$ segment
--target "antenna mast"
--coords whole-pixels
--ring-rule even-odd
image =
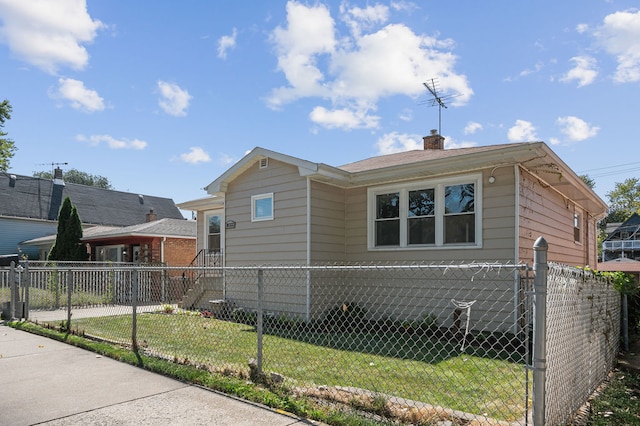
[[[433,99],[429,100],[430,106],[438,105],[438,134],[442,136],[441,127],[441,111],[443,107],[448,108],[444,101],[453,98],[451,97],[459,96],[458,94],[452,95],[447,95],[441,96],[439,93],[440,88],[438,78],[431,78],[430,81],[424,82],[423,84],[429,91],[433,97]]]
[[[55,174],[55,171],[54,166],[68,165],[68,162],[53,162],[49,163],[41,163],[36,165],[41,166],[46,166],[50,165],[52,168],[52,176],[56,175]]]

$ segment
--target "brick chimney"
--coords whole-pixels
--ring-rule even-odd
[[[150,209],[149,213],[146,214],[146,222],[156,221],[157,219],[157,214],[155,214],[153,209]]]
[[[432,129],[430,136],[423,136],[423,150],[440,150],[444,149],[444,140],[445,138],[438,134],[436,129]]]
[[[57,167],[54,171],[53,180],[55,185],[60,185],[64,186],[63,173],[63,172],[61,168]]]

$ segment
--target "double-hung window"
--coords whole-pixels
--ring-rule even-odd
[[[449,180],[424,181],[396,186],[388,186],[368,189],[369,249],[418,248],[453,246],[479,246],[481,241],[480,232],[480,175],[471,175]]]

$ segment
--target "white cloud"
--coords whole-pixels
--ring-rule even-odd
[[[376,147],[379,154],[383,155],[412,150],[419,150],[423,149],[423,141],[422,137],[415,135],[403,134],[394,132],[383,135],[376,143]]]
[[[408,122],[409,121],[413,120],[413,112],[411,109],[405,108],[399,113],[398,117],[400,120]]]
[[[224,154],[220,154],[217,156],[218,162],[219,164],[223,166],[229,166],[235,163],[237,160],[236,158],[228,154],[222,153]]]
[[[576,25],[576,31],[580,34],[582,34],[586,32],[589,28],[588,24],[583,23]]]
[[[181,88],[176,84],[166,82],[159,80],[157,84],[161,97],[159,101],[159,106],[168,114],[174,116],[185,116],[189,103],[192,98],[188,91]]]
[[[515,125],[509,129],[507,134],[508,138],[511,142],[515,142],[532,141],[537,140],[536,130],[532,123],[524,120],[516,120]]]
[[[446,138],[445,136],[444,147],[446,149],[456,149],[477,146],[476,142],[467,141],[463,141],[459,142],[454,139],[451,137],[447,136]]]
[[[364,8],[356,7],[351,7],[346,3],[340,4],[341,18],[351,30],[352,34],[356,37],[360,37],[363,30],[371,29],[377,24],[381,24],[387,22],[389,15],[389,11],[388,7],[377,3],[375,6],[368,6]]]
[[[184,153],[180,155],[180,159],[184,162],[194,164],[210,162],[211,158],[208,153],[203,150],[202,148],[198,147],[190,147],[189,153]]]
[[[12,53],[21,59],[51,74],[55,74],[60,67],[68,67],[78,70],[84,69],[88,63],[89,55],[84,45],[93,41],[99,29],[105,28],[104,24],[98,20],[93,20],[88,14],[85,0],[58,0],[54,1],[46,0],[1,0],[0,5],[0,15],[3,25],[0,29],[0,40],[7,44]]]
[[[559,117],[556,122],[561,128],[562,133],[567,136],[570,141],[581,141],[595,136],[599,130],[599,127],[593,126],[578,117],[572,116],[568,116],[564,117]]]
[[[543,63],[539,61],[535,64],[533,68],[530,68],[522,70],[519,74],[519,76],[523,77],[540,72],[544,67]]]
[[[365,109],[352,110],[348,109],[340,109],[328,110],[324,107],[318,106],[313,109],[309,116],[311,121],[327,128],[341,128],[345,129],[366,128],[377,128],[379,123],[379,117],[367,114]]]
[[[57,81],[59,85],[56,93],[54,93],[54,97],[64,99],[70,102],[71,106],[76,109],[88,112],[102,111],[105,107],[103,98],[94,90],[87,89],[82,81],[69,78],[61,78]]]
[[[274,89],[267,100],[269,107],[276,109],[302,98],[318,98],[332,104],[315,107],[310,115],[318,123],[327,127],[355,128],[376,126],[380,118],[368,116],[368,111],[376,110],[379,98],[403,95],[415,98],[425,93],[423,82],[431,76],[438,77],[442,92],[461,94],[454,100],[453,105],[464,105],[473,94],[466,77],[455,72],[456,56],[451,53],[452,42],[414,33],[410,28],[401,24],[387,24],[390,9],[386,6],[352,7],[345,3],[340,6],[340,23],[334,20],[327,6],[319,4],[310,7],[292,0],[287,3],[287,26],[275,28],[270,37],[278,57],[278,69],[283,72],[288,84]],[[340,34],[340,29],[346,27],[348,35]],[[326,119],[329,112],[334,113],[334,119]],[[336,127],[336,120],[342,124]]]
[[[474,134],[478,131],[483,129],[483,128],[482,124],[475,122],[470,121],[472,122],[468,122],[463,131],[465,135],[466,134]]]
[[[598,74],[596,63],[596,59],[590,56],[577,56],[570,59],[576,65],[564,75],[560,80],[564,82],[569,82],[574,80],[578,80],[578,87],[582,87],[591,84],[595,79]]]
[[[621,83],[637,82],[640,81],[640,11],[629,10],[617,12],[606,16],[602,26],[596,31],[595,35],[599,42],[604,47],[605,51],[616,58],[618,65],[614,77],[614,81]]]
[[[222,59],[226,59],[228,50],[235,48],[236,44],[237,30],[238,29],[234,28],[231,35],[226,35],[221,37],[218,41],[218,57]]]
[[[147,147],[147,142],[137,139],[130,140],[128,139],[117,139],[109,135],[96,135],[86,136],[81,134],[76,136],[76,140],[89,143],[92,146],[97,146],[103,143],[107,144],[110,149],[128,149],[141,150]]]

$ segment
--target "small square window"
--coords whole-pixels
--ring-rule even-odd
[[[255,195],[251,197],[252,221],[256,221],[271,220],[274,218],[274,214],[273,193]]]
[[[580,243],[582,239],[581,236],[581,226],[582,218],[580,214],[578,213],[574,213],[574,240],[576,243]]]

